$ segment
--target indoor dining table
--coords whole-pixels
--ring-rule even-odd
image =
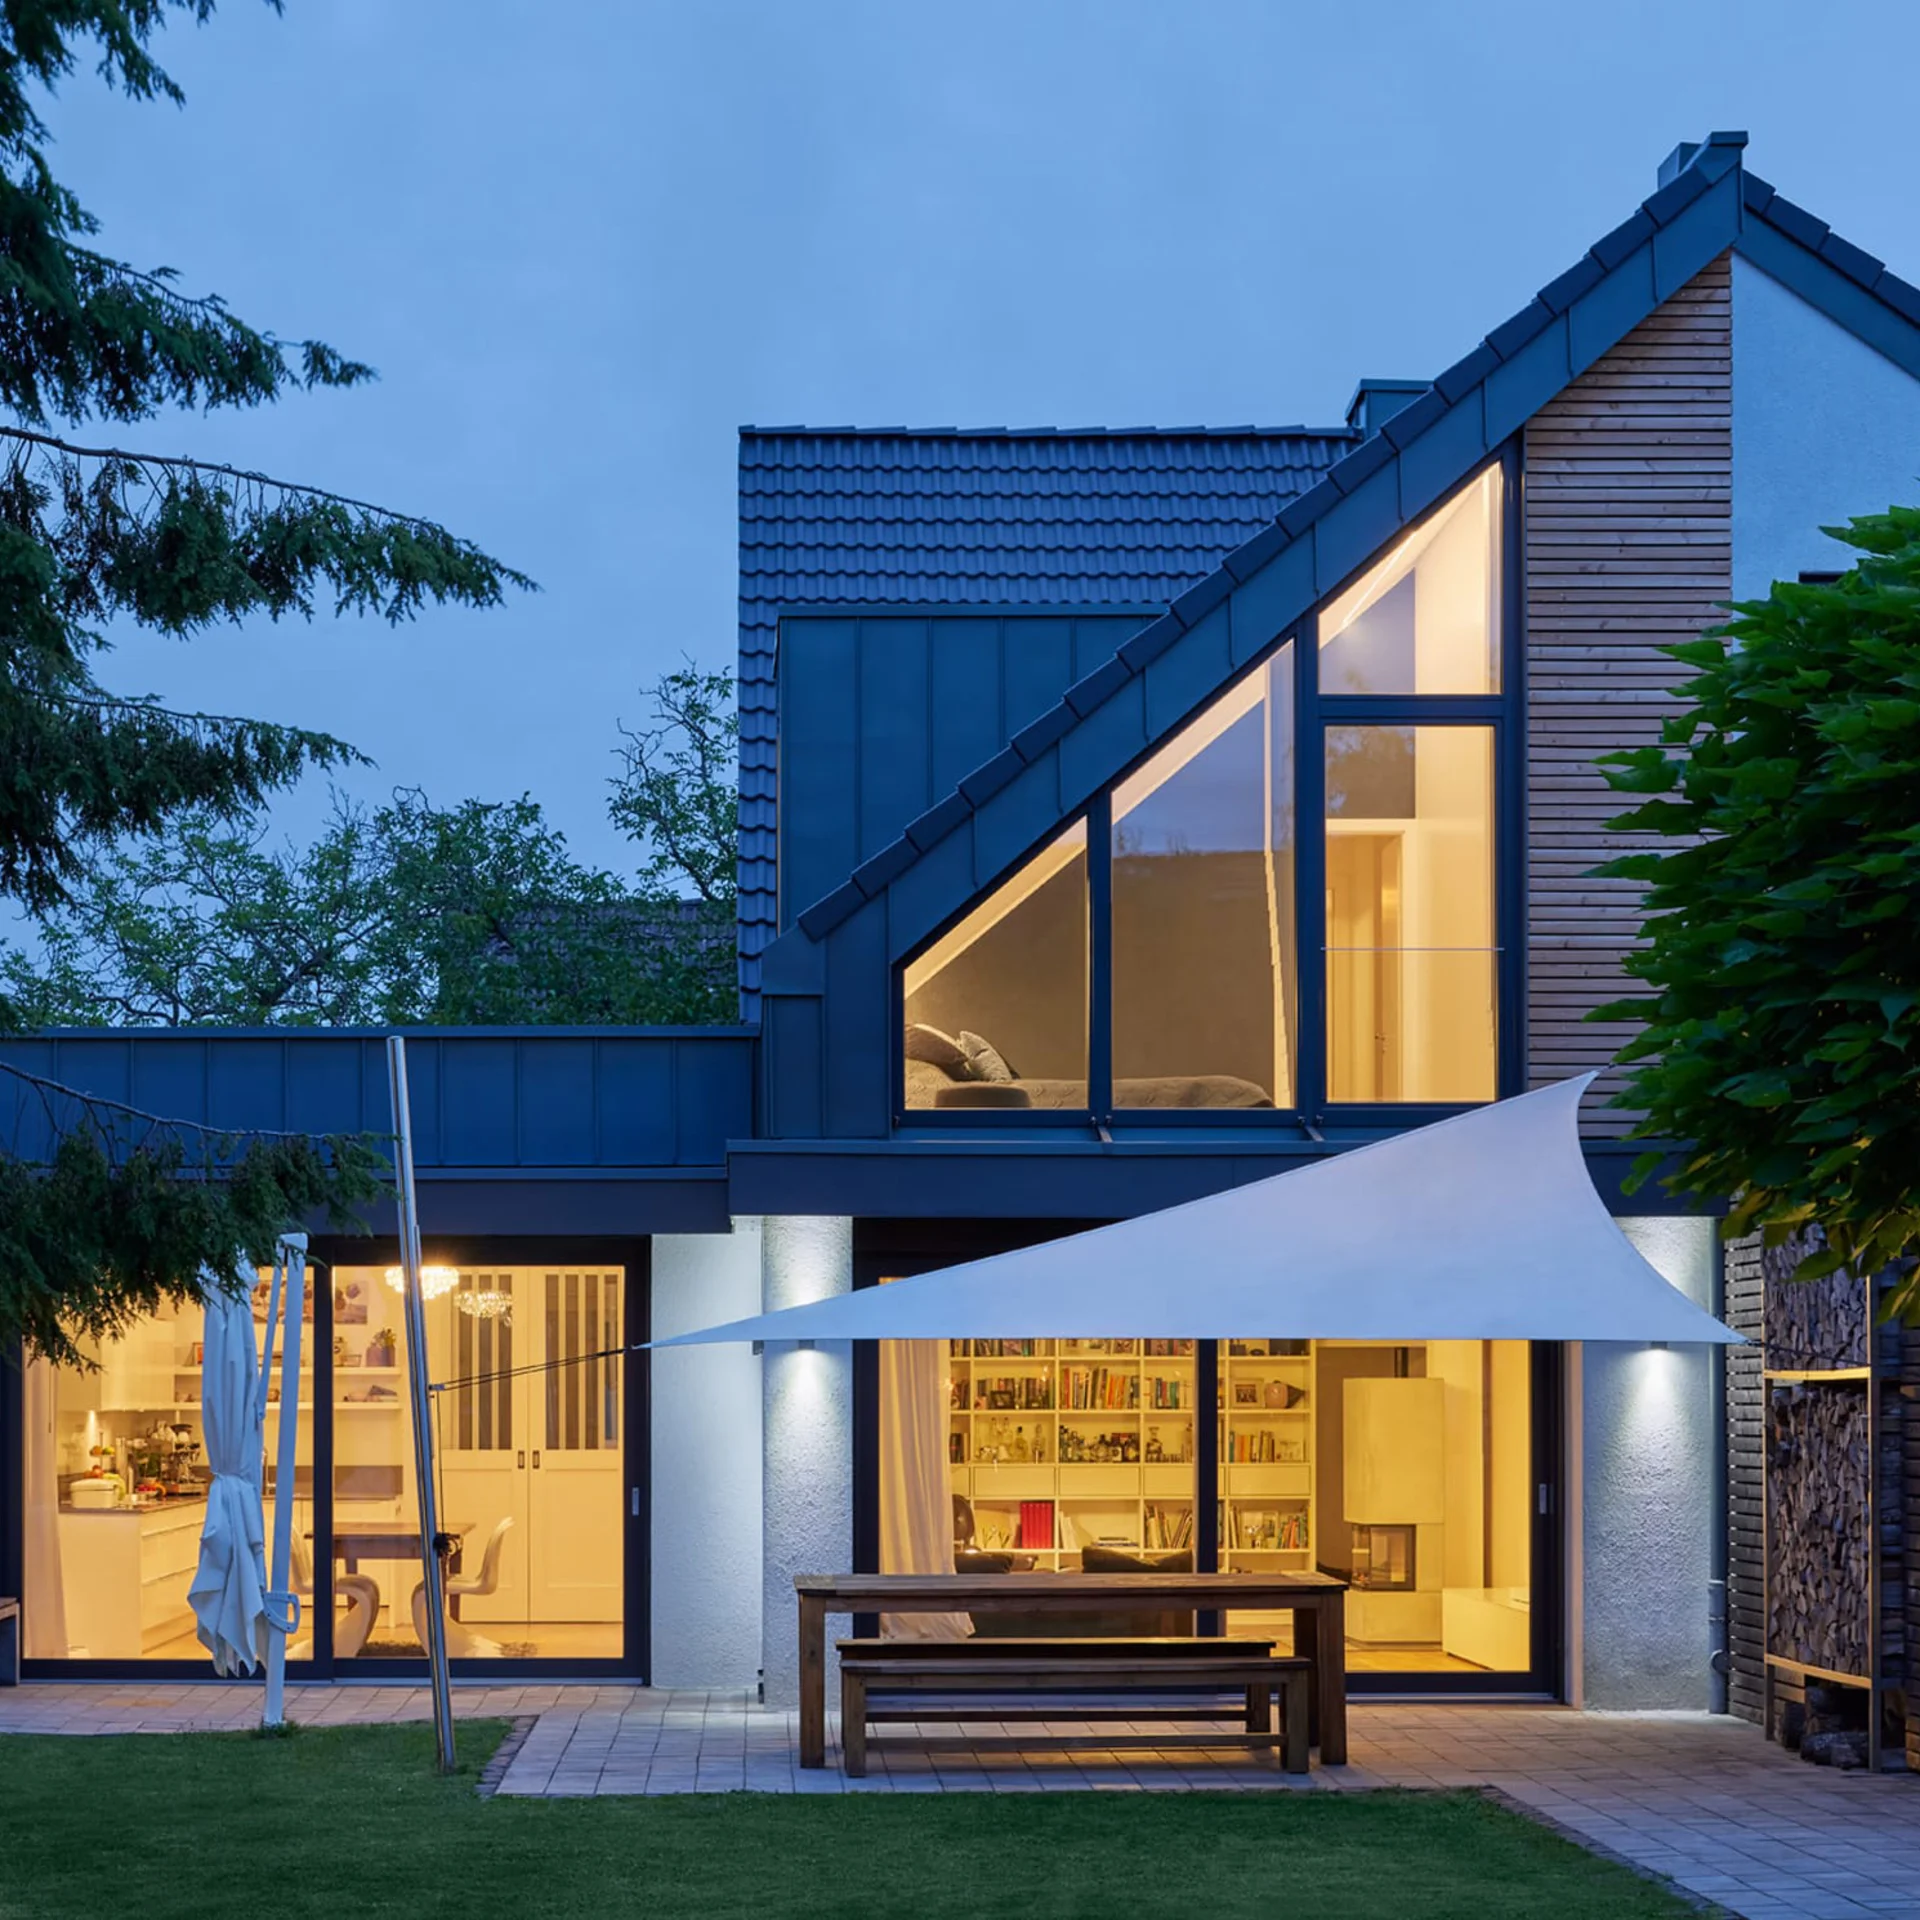
[[[1310,1661],[1313,1734],[1323,1766],[1345,1765],[1347,1757],[1344,1606],[1347,1582],[1320,1572],[1258,1573],[1080,1573],[795,1575],[798,1602],[800,1766],[821,1769],[826,1759],[826,1624],[829,1614],[935,1612],[1043,1614],[1117,1610],[1221,1612],[1231,1609],[1291,1614],[1295,1652]]]
[[[343,1518],[337,1508],[332,1529],[333,1552],[349,1575],[358,1571],[362,1560],[422,1561],[421,1536],[418,1519],[390,1517]],[[446,1564],[449,1576],[461,1571],[464,1536],[473,1530],[473,1521],[442,1521],[440,1530],[451,1538],[451,1551]],[[450,1596],[449,1612],[454,1619],[460,1618],[458,1596]]]

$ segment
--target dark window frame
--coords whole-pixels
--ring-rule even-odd
[[[1558,1342],[1530,1342],[1530,1662],[1524,1671],[1349,1670],[1348,1695],[1564,1699],[1567,1695],[1565,1624],[1567,1606],[1570,1461],[1566,1436],[1569,1408],[1567,1348]],[[955,1263],[1071,1235],[1104,1222],[1081,1220],[998,1221],[971,1219],[900,1221],[862,1219],[854,1226],[853,1285],[856,1291]],[[855,1341],[852,1349],[852,1570],[879,1573],[880,1399],[879,1342]],[[1196,1571],[1218,1571],[1217,1530],[1199,1520],[1218,1499],[1219,1420],[1206,1416],[1218,1384],[1219,1342],[1196,1342],[1195,1505]],[[879,1631],[877,1614],[855,1617],[854,1632],[869,1636]],[[1202,1616],[1201,1633],[1222,1632],[1220,1615]]]
[[[1156,742],[1101,792],[1056,823],[1025,859],[1063,832],[1084,822],[1089,910],[1088,1106],[1071,1110],[909,1108],[905,1102],[905,968],[988,898],[994,887],[973,896],[891,971],[890,1078],[895,1132],[1130,1132],[1270,1130],[1279,1125],[1314,1135],[1323,1127],[1386,1129],[1416,1126],[1466,1111],[1478,1103],[1367,1103],[1331,1101],[1326,1092],[1326,1042],[1324,737],[1328,727],[1368,724],[1488,727],[1493,735],[1496,1004],[1495,1099],[1525,1090],[1526,657],[1524,593],[1524,465],[1517,436],[1396,533],[1397,541],[1430,520],[1490,468],[1501,474],[1500,686],[1497,693],[1478,695],[1325,695],[1317,685],[1321,611],[1379,563],[1387,549],[1377,550],[1212,697],[1263,669],[1290,643],[1294,649],[1296,1105],[1287,1108],[1196,1110],[1120,1108],[1114,1104],[1112,1066],[1111,791],[1166,743]]]
[[[624,1536],[623,1652],[615,1657],[511,1656],[453,1660],[454,1679],[550,1681],[560,1677],[646,1682],[651,1673],[651,1424],[649,1354],[643,1345],[651,1336],[651,1237],[539,1235],[521,1236],[428,1235],[428,1254],[465,1266],[600,1263],[625,1269],[626,1356],[624,1361],[621,1520]],[[312,1421],[313,1529],[316,1537],[331,1539],[334,1506],[333,1321],[331,1273],[334,1267],[384,1267],[399,1262],[398,1241],[391,1236],[327,1236],[313,1240],[308,1276],[316,1310],[306,1337],[313,1341],[316,1404],[329,1410]],[[24,1579],[24,1354],[0,1352],[0,1591],[22,1592]],[[302,1604],[313,1626],[311,1658],[287,1661],[288,1682],[418,1683],[427,1677],[426,1658],[335,1659],[329,1622],[334,1618],[332,1553],[313,1554],[315,1592]],[[24,1680],[168,1682],[216,1678],[203,1654],[192,1658],[34,1658],[21,1663]]]

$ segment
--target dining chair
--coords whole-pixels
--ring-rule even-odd
[[[449,1608],[457,1601],[488,1596],[498,1590],[505,1537],[515,1524],[512,1515],[501,1516],[486,1541],[477,1575],[449,1578],[444,1587]],[[471,1631],[450,1613],[446,1623],[448,1657],[500,1657],[504,1650],[494,1641]],[[426,1589],[423,1581],[416,1583],[411,1598],[411,1610],[417,1638],[423,1650],[427,1645]]]
[[[336,1615],[333,1652],[336,1658],[353,1658],[363,1650],[375,1626],[381,1606],[378,1584],[369,1576],[336,1572],[333,1583],[336,1603],[344,1597],[347,1609],[343,1618]],[[296,1526],[291,1539],[290,1572],[294,1591],[305,1601],[311,1600],[315,1590],[313,1559],[305,1538]],[[313,1641],[310,1623],[301,1640],[289,1646],[288,1658],[311,1657]]]

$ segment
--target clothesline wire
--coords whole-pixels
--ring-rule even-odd
[[[429,1383],[429,1392],[436,1395],[457,1388],[489,1383],[625,1355],[644,1350],[646,1343],[633,1343],[506,1368]]]

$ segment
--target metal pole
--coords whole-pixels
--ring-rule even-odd
[[[404,1038],[388,1037],[387,1056],[396,1147],[399,1239],[405,1289],[404,1299],[419,1528],[421,1541],[427,1639],[439,1766],[444,1773],[456,1765],[447,1645],[443,1568],[435,1503],[421,1245],[414,1172]]]
[[[280,1275],[284,1269],[285,1337],[282,1345],[278,1459],[276,1463],[274,1521],[267,1596],[269,1632],[264,1726],[271,1728],[284,1724],[284,1685],[287,1637],[299,1627],[301,1600],[291,1589],[290,1564],[298,1446],[300,1376],[305,1294],[307,1237],[304,1233],[283,1236],[276,1249],[275,1295],[281,1294]]]

